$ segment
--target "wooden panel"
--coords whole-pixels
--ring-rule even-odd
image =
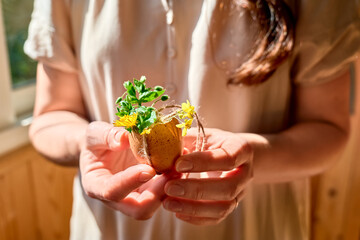
[[[356,153],[353,155],[357,157],[352,163],[351,170],[349,175],[349,179],[348,190],[345,202],[344,209],[344,214],[342,227],[342,231],[340,234],[340,239],[351,240],[360,240],[360,145],[358,144],[356,148]],[[358,143],[360,142],[360,138],[357,142]],[[360,133],[358,136],[360,137]]]
[[[330,170],[316,179],[315,191],[313,219],[313,225],[314,229],[313,236],[314,240],[336,240],[349,239],[358,240],[359,236],[355,236],[351,238],[344,238],[345,235],[349,235],[350,232],[355,233],[358,226],[353,226],[349,229],[348,223],[352,223],[352,225],[359,223],[359,216],[354,213],[359,211],[359,207],[360,201],[355,202],[358,199],[359,191],[356,191],[354,187],[356,179],[360,175],[359,168],[356,168],[354,164],[356,163],[355,155],[356,145],[355,147],[353,138],[340,161]],[[348,203],[353,202],[351,206]]]
[[[69,221],[71,213],[72,199],[72,186],[74,174],[74,170],[69,168],[62,168],[46,161],[35,161],[32,166],[34,177],[35,195],[37,200],[36,203],[37,213],[39,217],[39,227],[41,230],[41,235],[42,239],[50,239],[54,240],[67,239],[69,238]]]
[[[26,240],[68,239],[69,235],[69,221],[71,212],[72,192],[72,182],[76,169],[64,168],[55,165],[45,160],[35,152],[31,146],[26,146],[16,151],[1,158],[0,159],[0,240]]]
[[[341,239],[350,240],[360,240],[360,60],[358,60],[356,64],[356,74],[357,84],[355,92],[357,96],[355,108],[355,115],[352,120],[352,125],[354,128],[352,129],[353,141],[353,148],[350,165],[350,169],[348,179],[348,189],[345,202],[344,203],[344,213],[342,227],[342,231],[340,234]]]
[[[0,239],[12,240],[13,239],[39,239],[39,236],[36,225],[37,219],[35,205],[34,193],[33,192],[32,177],[30,169],[30,162],[26,161],[27,160],[21,161],[14,158],[19,154],[11,154],[8,159],[1,161],[0,168]],[[9,162],[11,158],[13,161]]]

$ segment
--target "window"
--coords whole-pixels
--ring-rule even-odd
[[[0,5],[0,105],[1,109],[0,114],[0,154],[12,149],[28,141],[27,132],[27,126],[32,118],[28,116],[31,114],[34,102],[35,90],[35,86],[36,62],[28,58],[23,51],[23,45],[27,35],[27,31],[33,6],[33,0],[1,0]]]
[[[2,0],[3,23],[5,28],[5,32],[6,40],[8,51],[8,56],[10,65],[12,85],[15,89],[30,83],[30,84],[34,82],[36,71],[36,62],[32,60],[26,56],[23,50],[23,46],[25,41],[27,37],[28,25],[30,21],[33,5],[33,1],[29,0]]]

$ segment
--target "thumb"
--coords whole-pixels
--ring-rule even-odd
[[[143,164],[132,166],[122,171],[112,175],[109,171],[98,172],[93,174],[89,173],[83,176],[83,184],[84,188],[89,196],[97,198],[108,201],[119,201],[123,199],[130,193],[141,186],[143,184],[153,178],[156,174],[155,170],[151,167],[147,165]]]
[[[90,123],[87,129],[87,144],[88,148],[97,149],[122,150],[123,149],[129,148],[129,144],[127,131],[123,128],[115,127],[111,124],[105,122],[99,121],[94,122]]]

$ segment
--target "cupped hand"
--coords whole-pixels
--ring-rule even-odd
[[[176,171],[183,173],[190,173],[190,177],[184,177],[168,181],[165,186],[165,191],[168,196],[163,203],[164,208],[175,213],[178,218],[187,222],[198,225],[206,225],[217,224],[223,220],[236,208],[238,203],[243,198],[246,186],[252,178],[252,166],[253,152],[252,148],[241,135],[216,129],[206,129],[206,140],[205,151],[201,152],[195,152],[195,147],[196,131],[189,131],[188,135],[184,138],[185,147],[189,153],[185,154],[178,159],[176,163]],[[200,173],[200,177],[192,177],[192,173]]]
[[[138,163],[129,148],[129,144],[127,132],[123,129],[114,127],[111,124],[103,122],[93,122],[88,125],[86,136],[86,141],[80,155],[80,168],[83,188],[89,196],[100,200],[110,207],[136,219],[146,219],[150,218],[159,206],[164,195],[164,186],[167,180],[165,176],[156,176],[155,170],[151,167],[147,165]]]

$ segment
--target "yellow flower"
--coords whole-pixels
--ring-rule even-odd
[[[194,106],[193,107],[187,99],[187,102],[186,103],[182,103],[182,110],[186,113],[185,116],[189,118],[193,118],[193,114],[195,113]]]
[[[152,129],[147,128],[145,129],[144,129],[140,135],[149,134],[150,134],[151,130]]]
[[[186,136],[187,132],[187,129],[190,129],[193,121],[193,119],[189,119],[185,120],[185,122],[180,124],[177,124],[176,127],[180,128],[184,128],[182,130],[182,136]]]
[[[128,128],[132,127],[136,125],[137,115],[137,113],[130,115],[126,115],[120,118],[114,122],[114,126],[117,127],[124,127]]]

